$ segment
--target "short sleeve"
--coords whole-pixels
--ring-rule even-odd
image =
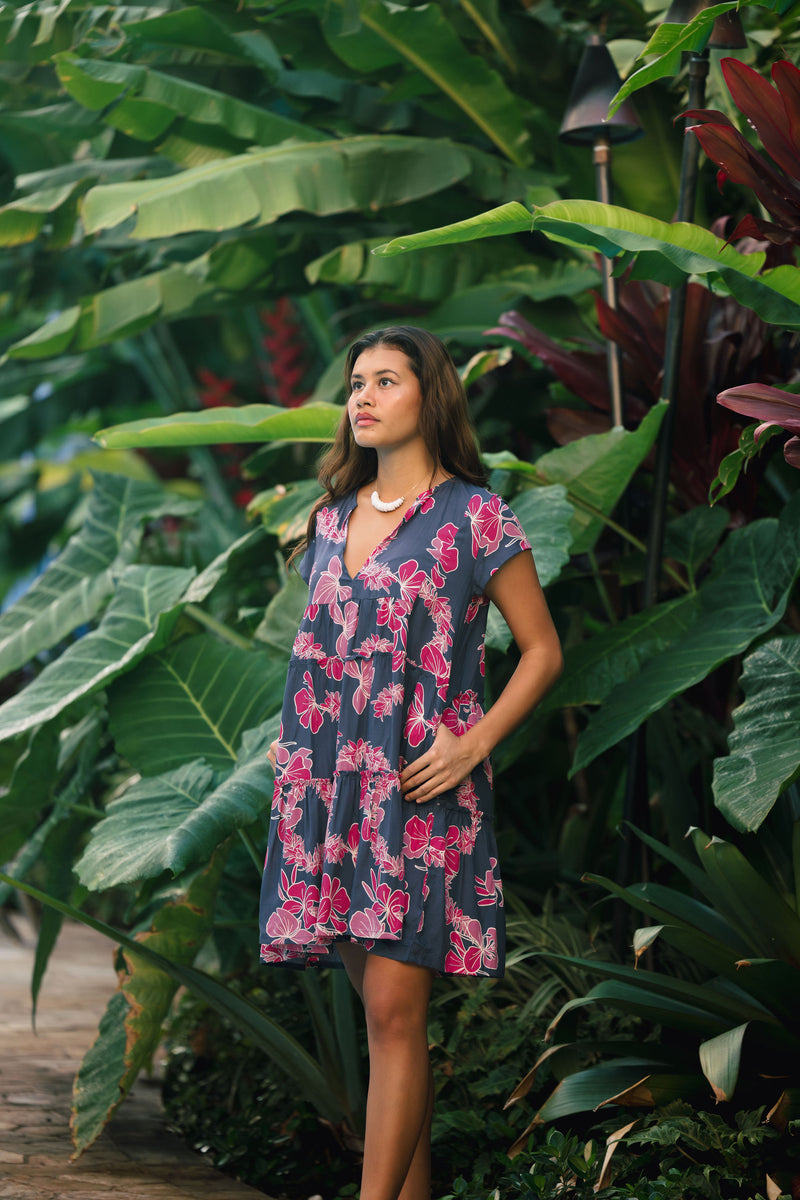
[[[518,520],[507,504],[497,494],[475,493],[469,501],[466,514],[470,526],[473,564],[473,594],[481,594],[491,578],[504,563],[522,551],[531,549],[530,544]]]

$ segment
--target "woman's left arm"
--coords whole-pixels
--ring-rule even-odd
[[[509,681],[488,712],[460,737],[454,734],[441,722],[433,743],[427,752],[406,766],[400,776],[401,788],[406,800],[425,802],[456,786],[489,755],[496,745],[513,731],[537,705],[562,672],[563,660],[560,644],[530,553],[522,552],[508,560],[492,577],[486,587],[485,594],[498,608],[509,626],[520,653],[520,659]]]

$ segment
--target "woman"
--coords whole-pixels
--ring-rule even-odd
[[[365,335],[351,347],[346,364],[347,410],[319,475],[328,492],[311,515],[300,573],[309,584],[309,602],[292,652],[279,739],[270,749],[276,780],[261,906],[262,958],[269,963],[343,965],[365,1006],[371,1068],[360,1200],[426,1200],[430,1192],[430,1133],[433,1091],[427,1044],[427,1008],[434,974],[502,975],[504,948],[503,907],[491,818],[490,752],[533,708],[561,672],[561,652],[524,533],[504,501],[487,492],[460,379],[444,344],[422,329],[400,326]],[[521,654],[516,670],[487,714],[483,714],[483,647],[488,600],[494,601],[510,627]]]

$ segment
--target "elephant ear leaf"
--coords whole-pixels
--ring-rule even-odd
[[[119,989],[111,999],[99,1027],[97,1039],[84,1057],[74,1083],[71,1126],[76,1158],[94,1142],[128,1093],[141,1069],[149,1063],[160,1041],[162,1027],[178,985],[149,959],[140,957],[128,947],[119,949],[117,959]],[[197,875],[182,899],[164,906],[157,914],[150,930],[140,938],[148,948],[181,965],[191,965],[210,930],[215,898],[227,851],[225,845],[215,855],[204,871]]]

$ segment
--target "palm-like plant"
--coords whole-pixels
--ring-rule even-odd
[[[585,995],[564,1005],[548,1030],[549,1047],[509,1099],[514,1104],[528,1093],[545,1061],[561,1081],[544,1102],[516,1146],[521,1148],[534,1125],[569,1114],[616,1104],[627,1108],[656,1107],[679,1097],[701,1105],[735,1100],[739,1106],[767,1105],[767,1120],[782,1130],[800,1111],[800,1018],[796,1000],[800,986],[800,917],[798,913],[798,885],[800,881],[800,825],[788,823],[794,832],[793,850],[775,872],[754,866],[734,844],[695,829],[689,832],[696,858],[693,862],[640,832],[640,836],[655,854],[681,874],[687,890],[649,882],[624,888],[605,878],[587,877],[649,919],[634,935],[635,966],[567,958],[561,960],[601,979]],[[573,1025],[577,1011],[590,1007],[639,1016],[662,1035],[633,1042],[557,1040]],[[680,973],[642,968],[641,959],[664,941],[687,969]]]

